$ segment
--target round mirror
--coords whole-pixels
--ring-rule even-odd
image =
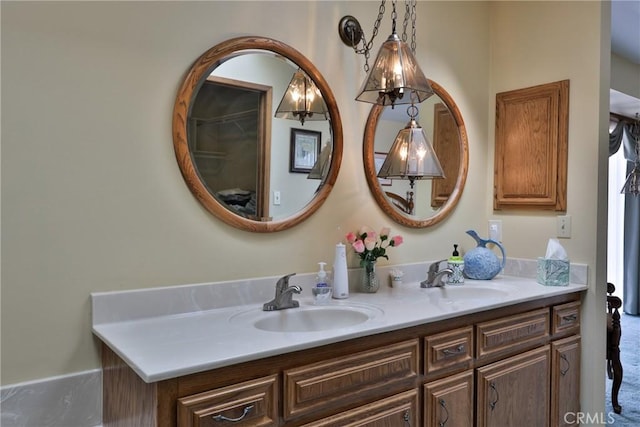
[[[422,127],[426,136],[432,143],[445,175],[443,179],[415,180],[413,185],[407,180],[378,178],[377,174],[385,159],[399,130],[405,127],[410,118],[405,108],[376,106],[372,107],[365,128],[363,148],[363,160],[366,177],[370,190],[378,204],[388,216],[398,223],[409,227],[420,228],[431,226],[441,221],[450,213],[457,203],[462,193],[466,179],[468,167],[468,144],[466,131],[462,117],[455,103],[449,94],[436,82],[429,80],[435,94],[418,105],[419,111],[418,122]]]
[[[332,189],[338,173],[342,156],[342,125],[335,99],[326,81],[313,64],[297,50],[276,40],[259,37],[239,37],[218,44],[199,57],[188,72],[178,92],[174,108],[173,123],[174,148],[180,169],[189,189],[206,209],[227,224],[247,231],[270,232],[287,229],[306,219],[320,207]]]

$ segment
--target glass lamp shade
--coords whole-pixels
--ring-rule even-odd
[[[640,195],[640,162],[636,162],[630,174],[629,174],[621,191],[621,194],[631,194],[635,196]]]
[[[305,121],[310,120],[314,121],[327,120],[327,107],[319,90],[315,84],[302,70],[298,69],[294,74],[282,99],[276,111],[275,117],[287,119],[299,120],[303,126]]]
[[[433,91],[427,79],[418,64],[409,46],[394,33],[383,43],[377,55],[375,62],[361,88],[356,100],[381,105],[389,105],[417,103],[421,102],[433,95]],[[414,95],[410,96],[412,91]]]
[[[327,176],[331,161],[332,146],[331,146],[330,142],[327,142],[322,149],[319,157],[309,173],[306,179],[323,179]]]
[[[423,129],[417,124],[416,120],[412,118],[406,127],[399,132],[377,176],[380,178],[396,178],[413,180],[417,179],[440,178],[444,178],[444,173],[436,154],[431,144],[424,133]]]

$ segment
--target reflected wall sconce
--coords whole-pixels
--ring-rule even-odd
[[[415,28],[416,16],[416,0],[405,0],[405,13],[402,38],[398,37],[396,30],[396,0],[392,0],[392,33],[382,45],[371,69],[368,63],[373,42],[378,32],[380,24],[385,12],[385,0],[382,0],[372,33],[372,38],[367,42],[360,24],[357,19],[349,15],[342,18],[339,23],[339,34],[343,42],[357,53],[365,55],[365,64],[364,69],[368,74],[355,100],[381,105],[389,105],[417,103],[422,102],[433,94],[433,90],[415,58],[416,36]],[[406,44],[407,36],[406,30],[409,21],[411,21],[411,46]],[[362,42],[362,47],[357,46]]]
[[[623,187],[621,190],[621,194],[630,194],[636,196],[640,195],[640,118],[640,114],[636,112],[635,125],[629,128],[628,134],[634,141],[635,154],[634,167],[627,177]]]
[[[298,69],[294,74],[275,113],[275,118],[299,120],[302,126],[305,121],[319,121],[328,119],[328,110],[321,93],[313,81],[306,74],[303,70]]]
[[[422,179],[444,178],[443,170],[431,143],[425,134],[423,129],[417,122],[418,108],[412,104],[407,110],[410,120],[404,129],[400,130],[385,160],[378,173],[378,178],[387,178],[406,179],[410,181],[410,186],[413,190],[415,180]]]

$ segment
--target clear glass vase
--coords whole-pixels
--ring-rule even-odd
[[[374,293],[378,291],[380,285],[376,270],[376,260],[362,260],[361,263],[362,269],[361,274],[360,287],[360,291],[364,293]]]

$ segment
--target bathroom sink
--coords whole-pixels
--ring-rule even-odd
[[[462,285],[460,286],[447,286],[440,288],[430,288],[426,290],[431,302],[440,306],[451,306],[458,308],[475,304],[487,304],[499,302],[505,299],[510,294],[506,291],[484,286],[472,286]]]
[[[363,304],[343,305],[332,305],[322,306],[310,306],[274,311],[263,311],[256,309],[233,316],[230,321],[234,323],[244,323],[260,330],[272,332],[313,332],[337,329],[354,326],[365,322],[382,313],[379,308]]]

